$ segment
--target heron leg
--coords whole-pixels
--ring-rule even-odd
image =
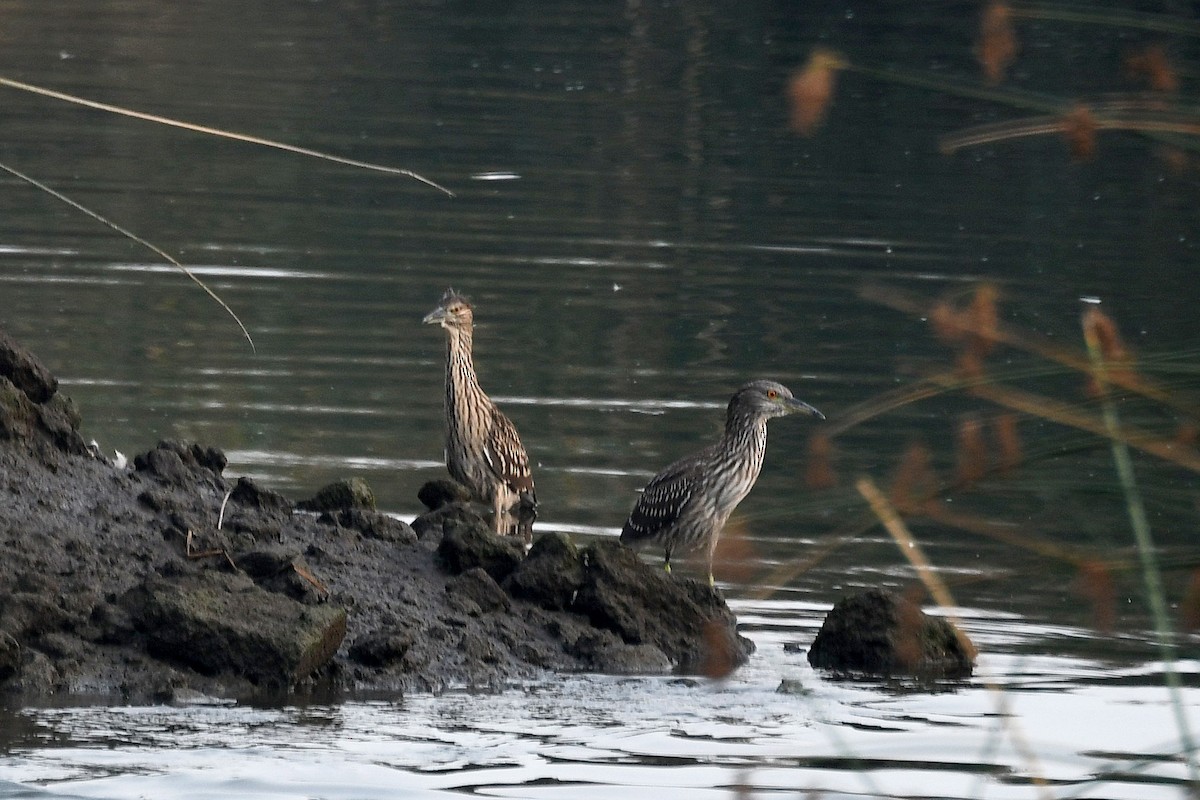
[[[671,566],[670,562],[671,554],[671,548],[666,546],[664,556],[664,571],[669,575],[671,572]]]
[[[504,493],[501,488],[497,488],[493,495],[493,529],[495,533],[500,534],[506,533],[505,527],[506,519],[506,510],[504,506]]]

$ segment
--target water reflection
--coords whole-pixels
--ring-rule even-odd
[[[1080,657],[1047,655],[1063,637],[1092,635],[1083,630],[1045,629],[1002,615],[959,608],[971,636],[994,651],[1000,642],[1041,647],[1039,655],[984,655],[978,676],[932,693],[868,681],[838,683],[812,673],[802,655],[781,644],[809,640],[824,610],[813,602],[739,602],[735,610],[760,649],[749,665],[724,682],[710,683],[664,678],[565,676],[484,695],[460,692],[326,706],[258,708],[222,705],[27,709],[8,719],[0,781],[43,786],[56,796],[130,797],[282,796],[297,792],[320,797],[455,796],[461,792],[524,797],[606,797],[650,790],[666,796],[758,796],[777,791],[879,796],[1028,797],[1033,779],[1050,780],[1055,796],[1096,793],[1126,797],[1175,797],[1184,766],[1167,755],[1178,749],[1158,667],[1150,662],[1122,668]],[[1200,663],[1178,665],[1187,675],[1200,675]]]

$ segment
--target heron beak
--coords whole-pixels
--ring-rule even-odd
[[[792,398],[781,399],[784,408],[788,414],[800,413],[805,415],[814,417],[820,420],[826,419],[824,414],[814,407],[802,401]]]
[[[438,307],[438,308],[426,315],[423,319],[423,324],[440,324],[444,322],[446,318],[446,310],[442,307]]]

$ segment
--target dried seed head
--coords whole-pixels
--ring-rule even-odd
[[[837,70],[845,67],[846,63],[842,57],[833,51],[818,47],[813,51],[804,67],[794,72],[788,83],[787,94],[790,115],[789,126],[792,131],[803,136],[811,136],[821,123],[832,100]]]
[[[804,480],[807,487],[816,490],[821,490],[833,488],[838,484],[838,476],[833,466],[834,448],[830,437],[823,433],[816,433],[809,438],[808,445],[808,456],[805,469]]]
[[[998,84],[1003,80],[1007,69],[1014,60],[1019,49],[1015,31],[1013,26],[1011,9],[1006,2],[989,2],[984,9],[980,20],[979,37],[976,43],[975,54],[989,83]]]

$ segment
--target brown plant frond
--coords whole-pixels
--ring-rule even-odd
[[[804,474],[804,482],[807,487],[814,490],[825,490],[837,486],[838,482],[837,473],[833,465],[834,455],[834,449],[832,441],[828,434],[821,432],[812,435],[808,442],[808,456]]]
[[[724,581],[739,583],[748,583],[752,577],[753,565],[759,558],[758,550],[749,537],[749,531],[743,518],[736,517],[727,523],[716,545],[713,562],[714,574]]]
[[[1095,155],[1098,126],[1095,118],[1089,108],[1081,104],[1076,106],[1063,116],[1061,122],[1061,131],[1068,144],[1072,159],[1076,161],[1090,161]]]
[[[972,298],[969,308],[970,350],[982,359],[991,353],[998,339],[999,316],[997,306],[1000,292],[994,284],[984,283],[978,286]]]
[[[1018,427],[1017,418],[1015,414],[1005,412],[995,416],[992,421],[993,433],[996,445],[997,455],[997,469],[1000,474],[1006,475],[1012,473],[1021,463],[1023,459],[1021,442]]]
[[[957,484],[962,487],[968,487],[977,483],[985,477],[989,468],[988,450],[984,434],[984,427],[980,419],[974,415],[969,415],[960,420],[955,433],[956,445],[956,466],[955,475]]]
[[[831,50],[818,48],[813,50],[804,67],[794,72],[788,82],[787,93],[789,112],[789,126],[792,131],[802,136],[811,136],[823,121],[833,97],[837,70],[844,68],[846,63],[842,56]]]
[[[1128,73],[1134,78],[1145,81],[1152,90],[1164,93],[1174,93],[1178,88],[1178,77],[1167,56],[1164,46],[1160,43],[1156,43],[1127,54],[1124,60],[1124,65]]]
[[[1082,321],[1085,340],[1089,347],[1094,347],[1103,361],[1104,383],[1118,383],[1117,376],[1123,376],[1126,383],[1134,373],[1134,360],[1131,352],[1121,337],[1115,322],[1106,314],[1095,306],[1089,306],[1084,312]],[[1103,392],[1094,368],[1089,375],[1090,380],[1086,389],[1088,396],[1097,396]]]
[[[913,442],[905,451],[902,456],[891,485],[890,500],[891,504],[902,513],[909,514],[928,513],[928,507],[934,503],[940,489],[938,477],[932,465],[932,458],[929,448],[920,442]]]
[[[733,650],[734,644],[725,627],[717,621],[713,620],[705,623],[703,631],[704,657],[701,667],[701,673],[710,678],[716,680],[724,679],[730,675],[737,666],[737,661]]]
[[[1015,31],[1012,21],[1012,11],[1008,3],[993,0],[986,5],[980,18],[979,35],[975,47],[975,54],[989,83],[998,84],[1004,79],[1006,71],[1015,59],[1019,48]]]
[[[1200,441],[1200,430],[1195,423],[1188,422],[1183,422],[1178,427],[1175,434],[1175,442],[1181,446],[1187,448],[1195,449]]]
[[[938,340],[947,345],[956,346],[965,340],[968,330],[969,321],[965,319],[963,313],[956,309],[948,300],[938,300],[930,309],[928,313],[928,319],[935,336]]]
[[[1089,561],[1080,565],[1075,584],[1076,591],[1091,605],[1093,626],[1100,632],[1108,633],[1114,629],[1116,618],[1116,590],[1111,571],[1107,565],[1098,561]]]
[[[1179,607],[1180,623],[1184,631],[1195,631],[1200,628],[1200,567],[1192,571],[1187,589]]]

